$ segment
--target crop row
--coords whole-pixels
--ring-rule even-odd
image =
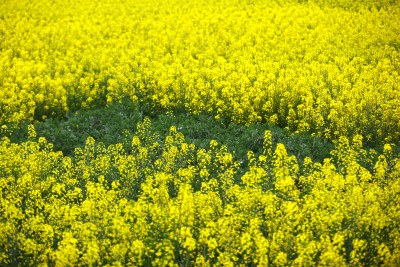
[[[400,182],[400,160],[393,157],[391,145],[386,145],[383,154],[375,155],[363,150],[360,135],[350,141],[342,137],[329,159],[317,164],[307,157],[300,166],[294,156],[288,155],[284,146],[279,143],[273,151],[270,131],[265,131],[262,155],[258,157],[248,152],[249,166],[245,172],[239,172],[241,163],[234,160],[226,146],[220,146],[214,139],[206,150],[184,142],[184,136],[173,127],[165,140],[158,140],[150,128],[150,121],[146,119],[137,128],[129,149],[125,150],[122,144],[106,146],[89,137],[83,149],[77,148],[71,158],[53,150],[52,145],[42,137],[36,138],[35,130],[31,125],[29,140],[21,144],[12,143],[4,137],[0,143],[0,265],[9,266],[249,266],[375,266],[379,265],[394,266],[400,261]]]
[[[338,1],[330,5],[328,1],[245,1],[140,1],[71,1],[7,1],[1,4],[0,13],[0,123],[9,125],[32,119],[44,119],[49,116],[64,116],[70,110],[100,107],[127,97],[145,104],[154,112],[170,110],[212,114],[216,119],[227,120],[248,125],[260,121],[286,127],[293,131],[314,133],[331,140],[336,140],[341,136],[362,135],[366,141],[383,144],[400,140],[400,78],[399,74],[400,50],[400,24],[396,23],[400,14],[400,8],[396,1]]]

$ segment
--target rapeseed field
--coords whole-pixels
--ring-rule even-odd
[[[399,266],[400,262],[400,89],[400,2],[393,0],[311,0],[307,1],[281,0],[113,0],[3,0],[0,4],[0,266]],[[246,159],[238,158],[234,152],[240,147],[231,147],[212,139],[205,147],[196,145],[184,137],[178,124],[166,129],[163,137],[152,129],[152,120],[145,116],[135,125],[121,125],[121,134],[107,128],[106,135],[126,134],[125,140],[107,144],[90,137],[70,153],[63,152],[63,146],[38,135],[37,124],[56,121],[71,121],[71,115],[121,104],[140,107],[140,111],[154,119],[164,114],[180,116],[209,116],[229,129],[228,125],[267,125],[280,128],[293,135],[309,136],[330,145],[329,156],[317,161],[312,156],[301,158],[288,152],[288,148],[267,129],[253,143],[259,150],[248,149]],[[25,126],[27,135],[19,138]]]

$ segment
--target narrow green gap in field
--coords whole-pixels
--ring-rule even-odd
[[[197,148],[209,148],[210,140],[216,140],[221,145],[226,145],[237,161],[247,164],[247,151],[253,151],[257,157],[262,151],[262,144],[265,130],[271,130],[274,149],[278,143],[284,144],[289,154],[295,155],[301,165],[306,157],[310,157],[313,161],[322,163],[325,158],[332,158],[331,152],[336,147],[333,143],[323,138],[306,133],[296,134],[284,128],[264,123],[258,123],[247,126],[230,122],[217,121],[209,114],[194,115],[181,110],[173,112],[150,111],[141,104],[134,104],[128,100],[121,103],[116,103],[103,107],[87,110],[79,110],[67,113],[66,117],[50,117],[43,121],[35,120],[33,123],[39,136],[43,136],[54,145],[54,150],[62,151],[64,155],[72,155],[76,147],[84,147],[86,139],[90,136],[106,145],[122,143],[127,151],[129,151],[132,138],[135,134],[137,124],[149,116],[152,122],[151,130],[156,133],[160,142],[164,140],[166,136],[170,134],[169,130],[171,126],[175,126],[185,137],[186,142],[195,144]],[[28,123],[24,122],[8,136],[12,142],[20,143],[27,140],[28,132]],[[368,150],[375,150],[380,154],[383,148],[379,145],[364,144],[364,148]],[[399,147],[393,146],[393,155],[400,155]],[[8,135],[0,132],[0,137]]]
[[[152,128],[159,136],[160,141],[165,139],[171,126],[176,126],[178,131],[184,134],[186,141],[194,144],[199,148],[208,148],[211,140],[217,140],[219,144],[226,145],[237,161],[246,161],[248,151],[253,151],[256,155],[261,153],[264,132],[268,129],[272,132],[274,145],[278,143],[283,143],[290,154],[294,154],[301,163],[305,157],[310,157],[315,161],[321,161],[325,158],[330,157],[330,152],[333,148],[333,144],[321,138],[307,134],[292,134],[288,130],[262,123],[253,124],[248,126],[232,123],[224,124],[216,120],[210,115],[195,115],[184,112],[168,112],[150,115],[139,106],[125,102],[121,104],[113,104],[106,107],[83,111],[81,110],[69,113],[65,118],[49,118],[43,121],[35,121],[34,123],[38,136],[43,136],[54,145],[54,149],[62,151],[66,155],[71,155],[76,147],[83,147],[88,136],[92,136],[98,142],[102,142],[106,145],[118,143],[123,143],[128,150],[130,141],[135,132],[137,123],[141,121],[147,116],[151,116]],[[27,125],[26,123],[9,136],[11,141],[19,143],[27,139]]]

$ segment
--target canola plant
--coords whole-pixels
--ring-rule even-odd
[[[169,136],[159,142],[149,130],[150,120],[139,123],[129,151],[120,144],[107,146],[88,137],[84,149],[77,148],[72,157],[63,156],[41,137],[36,137],[35,129],[31,125],[29,139],[20,145],[3,138],[0,144],[0,212],[0,263],[4,266],[289,266],[396,266],[400,260],[400,159],[393,157],[391,145],[386,145],[382,154],[376,157],[363,149],[361,135],[350,141],[343,136],[333,152],[334,157],[319,163],[307,158],[301,166],[279,143],[273,151],[271,132],[265,131],[262,155],[255,157],[252,152],[248,152],[249,168],[244,174],[239,173],[240,162],[235,161],[226,147],[212,140],[208,149],[199,149],[184,141],[184,136],[171,127]]]
[[[125,97],[150,104],[154,110],[183,110],[194,113],[210,113],[217,119],[223,118],[239,123],[266,122],[289,128],[293,131],[314,133],[333,141],[341,136],[351,137],[358,133],[370,142],[400,142],[400,91],[399,87],[400,11],[397,1],[310,1],[306,3],[296,3],[292,1],[222,1],[143,0],[131,1],[24,1],[4,1],[0,6],[0,63],[2,67],[0,71],[0,124],[7,124],[53,116],[62,116],[69,110],[102,106]]]
[[[273,147],[271,132],[265,131],[262,155],[256,156],[249,150],[247,167],[243,168],[227,147],[212,141],[206,150],[185,142],[184,136],[173,126],[165,140],[158,140],[150,130],[150,121],[146,119],[138,125],[128,150],[121,144],[106,146],[90,138],[70,156],[65,156],[42,137],[37,137],[34,127],[30,125],[28,140],[17,145],[5,137],[0,140],[0,266],[354,266],[397,266],[400,260],[400,159],[393,152],[393,146],[400,144],[400,22],[400,5],[397,1],[373,0],[360,1],[216,0],[209,1],[159,0],[54,0],[0,1],[0,123],[2,131],[13,131],[19,124],[65,115],[70,111],[104,106],[128,98],[133,102],[144,103],[157,112],[171,111],[212,114],[215,118],[249,125],[256,122],[274,124],[294,132],[318,135],[335,143],[332,157],[317,163],[307,157],[301,165],[281,144]],[[363,141],[383,146],[382,153],[365,149]]]

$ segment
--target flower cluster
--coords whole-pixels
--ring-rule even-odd
[[[210,113],[217,119],[225,119],[245,124],[263,121],[285,127],[293,131],[314,133],[332,140],[342,136],[362,135],[367,142],[398,142],[400,138],[400,78],[399,74],[400,48],[399,24],[400,8],[398,2],[389,0],[351,1],[347,0],[333,1],[317,0],[311,1],[231,1],[227,0],[209,1],[158,0],[112,1],[105,0],[35,1],[2,2],[0,13],[0,124],[18,123],[23,120],[40,119],[64,114],[69,110],[101,106],[126,98],[145,103],[155,110],[182,109],[194,113]]]
[[[393,266],[400,261],[400,180],[400,159],[393,156],[391,145],[386,145],[381,155],[374,155],[362,149],[362,138],[358,135],[352,140],[341,138],[330,158],[321,163],[313,162],[309,157],[300,166],[295,157],[288,154],[284,145],[279,144],[273,149],[271,132],[265,132],[263,153],[256,157],[252,152],[248,153],[248,169],[243,173],[238,171],[240,163],[236,162],[227,147],[212,141],[206,150],[184,142],[184,136],[173,127],[165,140],[158,140],[149,130],[150,120],[139,123],[128,152],[121,143],[107,146],[88,137],[84,149],[77,148],[71,158],[53,150],[52,145],[43,138],[36,136],[34,127],[30,127],[29,141],[16,145],[4,137],[0,143],[0,265],[11,266],[236,266],[313,266],[318,265],[341,266],[371,266],[380,265]]]

